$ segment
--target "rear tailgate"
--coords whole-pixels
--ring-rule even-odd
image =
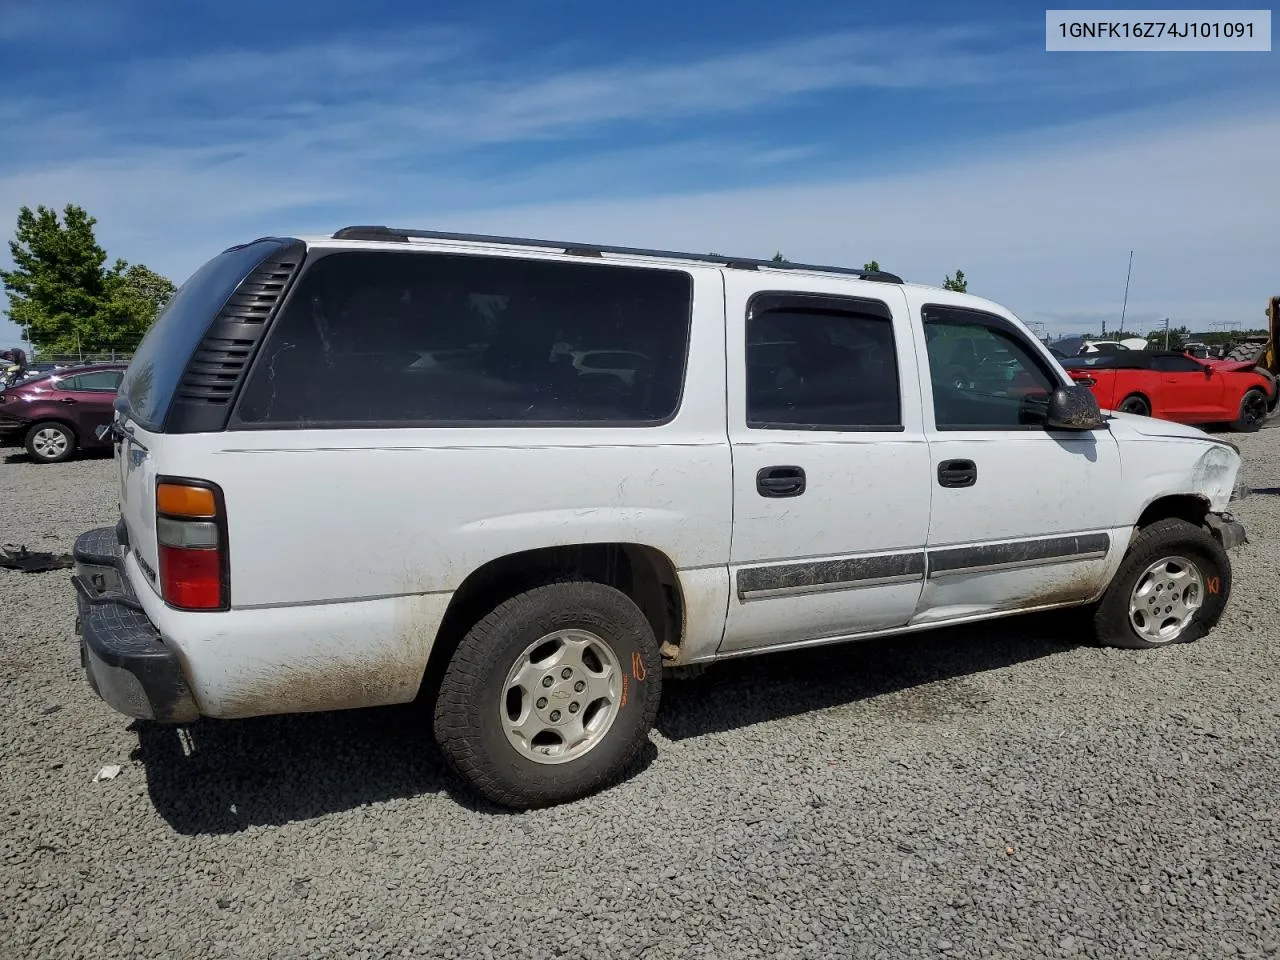
[[[117,459],[120,481],[119,485],[121,513],[126,526],[128,542],[127,550],[132,552],[152,588],[159,594],[155,491],[157,471],[151,449],[157,435],[146,432],[123,416],[120,423],[122,434]]]

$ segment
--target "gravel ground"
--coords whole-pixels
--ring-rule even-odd
[[[1041,616],[882,642],[725,663],[698,679],[671,684],[642,768],[623,785],[577,804],[518,816],[475,806],[444,771],[416,708],[200,724],[182,731],[127,721],[96,700],[82,677],[73,634],[74,604],[65,571],[26,575],[0,570],[0,757],[0,955],[18,957],[735,957],[1276,957],[1280,941],[1280,718],[1275,591],[1280,567],[1280,429],[1242,439],[1256,495],[1239,505],[1254,542],[1235,553],[1236,589],[1222,625],[1201,643],[1146,655],[1074,646],[1069,618]],[[109,458],[39,468],[16,456],[0,460],[0,540],[68,551],[75,533],[116,516]],[[124,768],[115,780],[92,783],[96,770],[112,762]]]

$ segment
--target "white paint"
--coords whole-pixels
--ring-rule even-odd
[[[678,570],[685,612],[682,664],[769,648],[807,645],[1082,602],[1098,595],[1113,575],[1141,510],[1161,495],[1191,492],[1224,510],[1240,464],[1236,453],[1194,428],[1118,415],[1105,430],[1084,434],[1035,431],[961,433],[936,430],[919,307],[925,300],[980,308],[1018,322],[1006,309],[966,294],[791,271],[740,271],[680,263],[695,280],[694,319],[684,397],[675,419],[659,427],[239,431],[178,436],[134,431],[150,454],[133,463],[126,442],[121,454],[121,499],[134,547],[125,571],[152,621],[178,653],[202,712],[222,717],[400,702],[413,698],[453,591],[480,565],[519,551],[599,541],[642,544],[666,555]],[[889,305],[896,340],[903,430],[869,433],[755,430],[746,428],[744,307],[758,290],[789,290],[872,298]],[[1091,531],[1108,531],[1113,545],[1106,558],[741,602],[732,588],[737,571],[754,565],[882,554]],[[212,480],[224,491],[228,516],[231,611],[219,613],[175,612],[144,581],[137,557],[155,566],[154,478],[166,474]],[[756,470],[775,463],[804,466],[809,487],[800,498],[766,499],[755,491]],[[943,489],[936,483],[937,462],[959,456],[977,461],[980,481],[969,489]],[[562,260],[559,254],[501,249],[502,254]],[[667,262],[608,255],[603,261],[671,265]],[[1066,384],[1066,375],[1042,346],[1028,337]],[[422,243],[423,252],[473,245]]]
[[[130,421],[126,425],[126,435],[115,447],[116,466],[120,475],[120,506],[128,531],[131,549],[141,558],[154,576],[159,575],[155,490],[157,474],[156,455],[163,454],[180,463],[182,456],[181,438],[153,434]],[[150,577],[141,575],[133,581],[137,591],[158,593],[158,584]]]
[[[448,604],[449,594],[438,593],[353,602],[315,603],[269,608],[235,609],[219,613],[185,612],[168,607],[153,591],[137,591],[147,615],[178,654],[202,715],[223,718],[408,702],[416,696],[434,639]],[[129,556],[124,570],[132,583],[138,584],[142,576],[134,556]]]
[[[927,534],[931,487],[928,475],[929,450],[922,430],[919,377],[905,297],[898,285],[830,277],[781,277],[753,272],[725,271],[728,370],[745,371],[746,305],[756,292],[797,290],[870,299],[883,303],[892,311],[900,382],[902,430],[850,432],[747,428],[745,377],[740,373],[728,378],[728,423],[733,455],[733,549],[729,560],[734,577],[744,568],[782,561],[921,550]],[[732,595],[723,649],[731,650],[808,637],[886,628],[907,623],[921,591],[919,582],[863,587],[849,591],[744,601]],[[773,499],[758,494],[755,479],[761,467],[796,464],[805,470],[807,487],[802,496]]]

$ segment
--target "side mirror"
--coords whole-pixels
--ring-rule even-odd
[[[1046,429],[1084,431],[1105,428],[1106,422],[1102,415],[1096,399],[1088,387],[1076,385],[1068,387],[1058,387],[1049,397],[1045,423]]]

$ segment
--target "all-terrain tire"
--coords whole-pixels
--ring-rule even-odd
[[[541,807],[578,799],[615,782],[634,762],[647,741],[661,698],[662,662],[652,627],[637,605],[620,590],[595,582],[578,580],[554,583],[529,590],[502,603],[468,630],[447,665],[434,706],[434,733],[447,761],[470,786],[494,804],[519,809]],[[597,742],[578,757],[560,762],[542,762],[519,750],[508,738],[503,712],[508,706],[507,676],[531,645],[561,630],[588,631],[607,645],[621,671],[620,694],[613,720]]]
[[[1093,625],[1096,640],[1102,645],[1132,649],[1153,649],[1179,643],[1193,642],[1203,636],[1217,624],[1231,592],[1232,574],[1230,559],[1222,546],[1207,529],[1184,520],[1171,518],[1158,521],[1140,531],[1132,542],[1109,587],[1094,610]],[[1195,565],[1204,586],[1198,610],[1182,632],[1165,641],[1154,642],[1138,633],[1130,619],[1130,601],[1145,572],[1154,564],[1165,558],[1183,558]]]

